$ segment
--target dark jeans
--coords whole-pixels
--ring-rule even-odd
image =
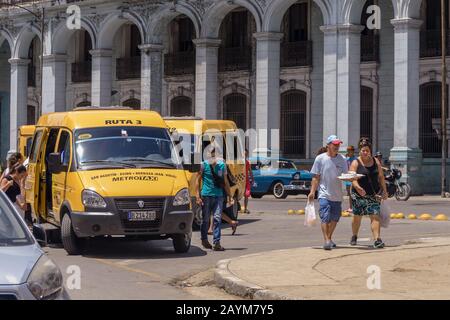
[[[215,244],[220,242],[221,238],[221,226],[222,216],[224,197],[214,197],[206,196],[202,197],[203,203],[202,211],[202,215],[203,219],[201,229],[201,240],[208,240],[208,230],[211,212],[213,215],[213,243]]]

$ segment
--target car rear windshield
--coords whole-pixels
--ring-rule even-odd
[[[22,223],[19,222],[20,217],[14,211],[12,205],[7,203],[5,198],[0,197],[0,247],[9,246],[14,246],[29,245],[33,243],[33,241],[29,233],[25,228]]]

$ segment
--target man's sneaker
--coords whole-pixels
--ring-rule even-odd
[[[213,249],[213,247],[209,242],[208,240],[202,240],[202,246],[206,249]]]
[[[213,251],[225,251],[225,248],[221,246],[220,242],[216,243],[215,242],[213,249]]]
[[[381,239],[377,239],[374,243],[373,247],[379,249],[384,248],[385,246],[385,245]]]
[[[324,250],[332,250],[332,243],[330,242],[326,243],[325,243],[323,247]]]
[[[355,246],[357,245],[357,236],[352,236],[350,243],[350,245]]]
[[[332,241],[330,241],[332,248],[337,248],[337,245]]]

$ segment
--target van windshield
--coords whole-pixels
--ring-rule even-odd
[[[102,127],[100,128],[80,129],[75,132],[76,159],[79,167],[86,169],[94,169],[108,167],[118,168],[137,167],[158,167],[182,169],[178,156],[174,153],[174,146],[167,129],[151,127]]]

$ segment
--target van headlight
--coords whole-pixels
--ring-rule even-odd
[[[103,209],[107,207],[107,205],[105,201],[100,195],[93,191],[89,190],[84,190],[82,193],[82,201],[85,207],[89,208],[100,209],[98,208]]]
[[[300,180],[300,175],[301,174],[297,173],[293,175],[293,180]]]
[[[35,298],[39,300],[50,299],[57,298],[63,289],[63,278],[61,273],[58,267],[47,256],[43,255],[37,262],[28,278],[27,283],[28,288]]]
[[[179,191],[174,198],[173,205],[173,206],[177,206],[186,205],[190,204],[190,196],[189,192],[187,188],[186,188]]]

